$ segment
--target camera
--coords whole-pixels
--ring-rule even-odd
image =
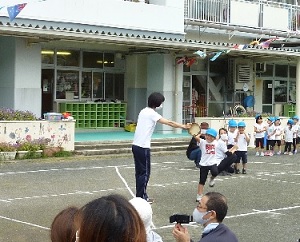
[[[170,219],[170,223],[172,223],[176,222],[181,224],[188,223],[192,222],[193,221],[193,217],[189,215],[183,214],[175,214],[171,216],[170,215],[169,221]]]

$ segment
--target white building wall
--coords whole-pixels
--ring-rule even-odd
[[[28,5],[21,11],[16,20],[25,19],[40,20],[70,24],[81,24],[97,26],[103,26],[130,29],[168,33],[175,34],[184,34],[184,1],[180,0],[164,1],[164,5],[149,4],[119,0],[54,0],[44,1],[28,0]],[[0,9],[0,16],[8,16],[6,8]],[[15,2],[6,0],[7,5],[13,5]],[[21,2],[19,1],[15,1],[16,4]]]
[[[1,105],[0,108],[4,107],[7,108],[13,108],[14,106],[14,84],[15,70],[14,72],[15,66],[15,57],[16,53],[15,44],[15,38],[9,37],[3,37],[1,38],[0,39],[0,57],[1,55],[0,62],[0,101]],[[5,46],[5,48],[1,47]]]
[[[29,110],[39,117],[41,117],[41,49],[40,45],[27,45],[26,40],[20,39],[16,39],[16,45],[15,74],[15,89],[14,91],[15,95],[14,108],[21,110]]]
[[[182,70],[175,70],[175,57],[170,54],[152,54],[148,56],[147,94],[148,97],[152,92],[159,92],[164,95],[165,99],[162,110],[158,111],[164,118],[171,120],[176,120],[181,119],[182,93],[182,75],[180,77],[176,76],[182,72]],[[157,124],[156,129],[157,132],[168,133],[172,133],[175,131],[172,127],[165,125]],[[175,88],[177,84],[177,91],[175,94]],[[175,132],[181,132],[180,129]]]

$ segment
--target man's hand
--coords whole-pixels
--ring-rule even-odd
[[[176,240],[176,242],[190,242],[190,236],[188,232],[187,228],[184,227],[180,224],[176,224],[172,232],[173,235]]]

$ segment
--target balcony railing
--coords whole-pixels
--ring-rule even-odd
[[[256,0],[249,1],[243,0],[185,0],[185,19],[197,21],[201,21],[222,24],[257,28],[261,28],[285,31],[296,31],[300,29],[300,6],[293,4],[294,0],[286,0],[284,4],[282,0],[278,1]]]

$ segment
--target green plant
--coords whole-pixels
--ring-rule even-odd
[[[6,120],[10,121],[14,120],[21,121],[33,120],[37,120],[37,118],[32,112],[28,111],[15,110],[8,108],[0,108],[0,120]]]
[[[17,145],[17,151],[33,151],[33,152],[38,150],[40,149],[40,145],[32,142],[26,141],[22,142],[18,142]]]
[[[16,145],[14,144],[3,142],[1,142],[0,145],[0,152],[11,152],[16,151]]]

